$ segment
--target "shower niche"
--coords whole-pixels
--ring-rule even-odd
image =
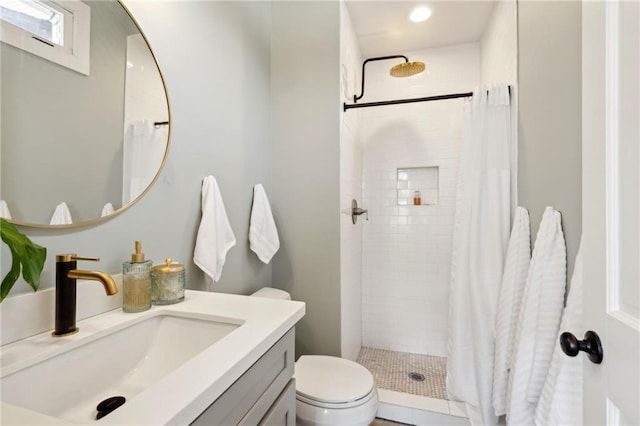
[[[438,204],[439,192],[439,166],[426,166],[422,167],[413,167],[397,168],[397,203],[401,206],[408,206],[412,205],[419,206],[432,206]]]

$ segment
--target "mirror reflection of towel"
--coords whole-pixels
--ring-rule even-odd
[[[262,184],[257,184],[254,188],[253,203],[251,213],[249,236],[250,246],[251,250],[255,252],[258,257],[263,263],[267,264],[278,250],[280,245],[278,234],[275,223],[267,196]]]
[[[3,218],[8,219],[12,219],[8,206],[5,200],[0,200],[0,217]]]
[[[101,217],[107,216],[108,215],[114,213],[114,209],[112,203],[109,202],[104,205],[104,206],[101,213]]]
[[[236,244],[236,240],[230,225],[220,191],[214,176],[209,176],[204,179],[202,187],[202,219],[198,230],[193,261],[201,269],[216,283],[220,278],[228,250]]]
[[[56,207],[51,219],[50,224],[53,225],[61,225],[72,224],[73,222],[69,209],[65,202],[62,202]]]

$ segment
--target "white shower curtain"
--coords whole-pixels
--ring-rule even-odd
[[[123,191],[122,202],[123,206],[137,198],[149,185],[157,173],[163,161],[166,149],[166,143],[168,136],[168,126],[156,126],[148,120],[140,120],[128,126],[124,139],[123,150]]]
[[[465,106],[465,119],[458,180],[452,259],[447,377],[447,389],[452,399],[466,402],[479,410],[485,425],[495,425],[497,421],[492,405],[492,388],[494,357],[494,328],[502,274],[508,243],[510,227],[512,150],[511,115],[509,88],[505,86],[481,87],[474,91],[472,99]]]

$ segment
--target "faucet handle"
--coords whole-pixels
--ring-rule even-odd
[[[74,253],[75,254],[67,254],[57,255],[56,258],[56,262],[67,262],[79,260],[90,261],[98,261],[101,259],[98,257],[86,257],[78,256],[78,255]]]
[[[86,257],[74,255],[71,259],[74,260],[93,261],[100,261],[100,258],[98,257]]]

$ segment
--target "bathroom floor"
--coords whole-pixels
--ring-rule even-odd
[[[356,361],[372,372],[377,387],[383,389],[446,400],[446,358],[434,356],[397,352],[379,349],[362,347]],[[417,373],[425,377],[423,381],[413,380],[408,374]]]

